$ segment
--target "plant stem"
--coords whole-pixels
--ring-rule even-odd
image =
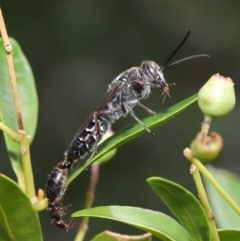
[[[210,117],[206,116],[204,116],[204,121],[202,123],[201,128],[201,132],[205,134],[206,136],[208,133],[210,128],[211,122],[212,121]]]
[[[88,189],[86,193],[86,197],[85,204],[84,208],[87,209],[91,207],[92,207],[93,201],[95,196],[94,192],[95,193],[96,186],[99,178],[99,166],[98,164],[94,164],[91,166],[91,170],[90,183]],[[84,238],[88,229],[88,227],[89,217],[83,217],[79,226],[78,232],[76,236],[74,241],[83,241]]]
[[[5,123],[0,122],[0,130],[1,130],[5,133],[12,139],[17,142],[20,142],[22,139],[22,135],[14,131],[4,124]]]
[[[6,127],[7,126],[1,125],[1,126],[7,134],[11,136],[15,140],[19,142],[19,147],[22,169],[22,170],[16,167],[20,167],[19,163],[13,166],[15,172],[18,178],[18,182],[20,179],[22,180],[20,184],[22,188],[26,187],[25,188],[26,193],[31,200],[36,199],[33,178],[30,155],[29,145],[30,143],[29,138],[26,134],[24,130],[23,122],[22,118],[19,98],[18,94],[16,78],[13,61],[12,56],[12,48],[10,43],[5,25],[4,20],[1,9],[0,10],[0,31],[3,41],[5,49],[7,62],[8,66],[10,80],[12,88],[13,95],[16,114],[18,126],[18,133],[13,133],[10,128]],[[21,176],[24,176],[24,184]]]
[[[16,78],[13,61],[11,51],[12,53],[12,48],[8,37],[7,32],[5,25],[4,20],[1,9],[0,10],[0,30],[4,45],[6,53],[6,55],[8,66],[10,79],[13,93],[14,99],[14,103],[17,117],[18,125],[18,129],[20,130],[24,130],[22,118],[21,111],[18,94],[17,87]]]
[[[15,173],[16,174],[19,186],[21,187],[24,192],[26,189],[25,177],[23,171],[22,163],[18,161],[16,161],[12,163],[12,166]],[[0,122],[0,130],[1,130],[10,137],[13,141],[20,142],[22,139],[23,138],[21,134],[14,131],[4,124],[5,123]],[[8,145],[7,142],[6,144]]]
[[[199,197],[200,200],[204,209],[209,222],[210,227],[211,231],[212,241],[220,241],[219,238],[217,230],[216,225],[214,218],[214,215],[212,211],[206,194],[201,178],[199,171],[197,167],[193,165],[191,165],[190,171],[192,175],[196,185],[198,191]]]
[[[197,167],[201,173],[214,187],[219,193],[229,204],[235,211],[239,216],[240,214],[240,208],[234,201],[227,193],[218,183],[210,173],[199,160],[192,156],[192,153],[190,149],[188,148],[187,147],[184,151],[184,154],[191,163]]]
[[[23,169],[24,177],[25,177],[26,193],[31,200],[34,205],[37,201],[36,199],[34,181],[31,162],[30,149],[29,150],[30,143],[30,139],[24,132],[23,137],[24,137],[22,141],[19,144],[20,152],[21,156],[21,160]]]

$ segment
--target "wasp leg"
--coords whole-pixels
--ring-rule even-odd
[[[142,126],[151,136],[152,138],[154,135],[154,133],[150,131],[150,130],[142,121],[137,118],[134,112],[131,107],[126,104],[127,103],[122,103],[123,106],[130,114],[138,123],[142,125]]]
[[[139,100],[138,105],[145,110],[150,114],[156,114],[156,112],[150,109],[141,103],[140,102]]]

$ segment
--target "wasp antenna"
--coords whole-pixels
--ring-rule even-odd
[[[166,69],[165,65],[166,67],[168,63],[174,56],[182,46],[187,39],[190,33],[190,32],[189,30],[187,34],[180,44],[171,55],[165,62],[162,67],[164,69]]]
[[[179,60],[172,63],[167,66],[164,66],[163,72],[164,71],[169,68],[173,66],[182,62],[187,61],[191,59],[203,57],[208,57],[208,58],[211,56],[204,54],[197,54],[199,55],[195,55],[187,57],[184,58]]]

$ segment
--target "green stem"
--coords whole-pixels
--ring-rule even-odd
[[[29,148],[30,144],[30,142],[29,138],[25,133],[24,131],[16,132],[12,130],[1,122],[0,123],[0,129],[16,142],[20,142],[19,143],[20,156],[22,165],[22,172],[21,169],[17,168],[14,169],[19,181],[20,180],[22,180],[20,185],[29,197],[30,199],[35,197],[35,189],[33,179],[33,175],[31,163],[30,152]],[[23,180],[24,177],[24,182]]]
[[[31,163],[30,150],[29,148],[30,144],[30,138],[25,134],[23,134],[23,139],[19,144],[21,159],[23,169],[24,177],[25,177],[26,193],[33,203],[37,202],[35,192],[34,180],[33,175]],[[35,198],[36,200],[32,200]]]
[[[201,202],[207,216],[209,223],[211,231],[212,239],[212,241],[220,241],[217,230],[216,225],[212,211],[206,194],[201,178],[199,170],[193,165],[191,165],[191,173],[195,182],[197,190],[198,190],[199,198]]]
[[[201,132],[205,134],[206,136],[208,134],[210,127],[212,119],[210,117],[206,116],[204,116],[204,121],[202,123],[201,128]]]
[[[1,130],[5,133],[12,139],[17,142],[21,141],[22,139],[22,135],[14,131],[1,122],[0,123],[0,130]]]
[[[199,160],[192,156],[191,150],[188,148],[187,147],[184,151],[184,155],[186,156],[188,160],[192,162],[192,164],[196,166],[204,177],[210,182],[219,193],[229,204],[235,211],[239,216],[240,214],[240,208],[234,201],[227,193],[218,183],[210,173]]]
[[[26,189],[25,181],[25,177],[23,171],[22,163],[19,161],[11,161],[13,169],[17,177],[17,180],[19,185],[24,192]],[[5,134],[9,136],[13,141],[20,142],[23,138],[22,134],[14,131],[4,124],[5,123],[0,122],[0,131],[1,129],[4,133]],[[8,147],[12,145],[9,143],[10,139],[6,138],[5,137],[6,143],[6,144]]]

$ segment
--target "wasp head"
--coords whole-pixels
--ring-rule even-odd
[[[156,63],[152,61],[144,61],[141,65],[140,69],[141,68],[145,76],[150,84],[152,88],[159,88],[163,91],[163,95],[167,95],[170,96],[169,93],[170,89],[168,84],[166,83],[163,72],[164,69]]]

